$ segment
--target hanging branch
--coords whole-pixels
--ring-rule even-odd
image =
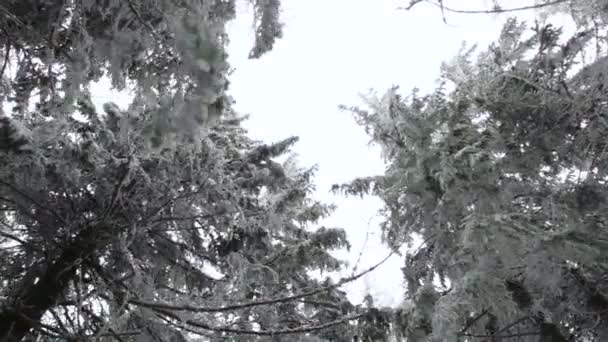
[[[217,307],[200,307],[188,305],[175,305],[156,301],[151,302],[135,299],[128,300],[130,304],[145,307],[152,309],[179,311],[214,313],[232,311],[249,308],[257,306],[269,305],[292,301],[308,297],[340,287],[345,284],[352,282],[373,271],[391,257],[395,253],[391,252],[389,255],[373,266],[355,275],[348,277],[342,279],[335,284],[318,288],[313,290],[288,296],[253,301],[239,304]]]
[[[171,311],[157,308],[152,309],[159,314],[184,323],[184,324],[205,330],[216,332],[227,333],[241,335],[272,336],[297,334],[308,333],[323,330],[338,325],[344,324],[348,322],[365,316],[368,313],[362,313],[346,316],[336,320],[325,323],[312,325],[307,325],[294,328],[271,330],[253,330],[224,327],[211,326],[194,320],[183,320],[177,315]]]

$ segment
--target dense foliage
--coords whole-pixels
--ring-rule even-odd
[[[326,250],[347,246],[343,231],[332,229],[307,230],[306,226],[328,213],[331,208],[308,199],[312,170],[299,170],[290,159],[283,166],[271,160],[286,150],[296,139],[291,139],[272,145],[263,145],[247,140],[237,122],[224,122],[212,130],[196,150],[187,145],[154,153],[147,152],[140,122],[146,122],[146,113],[133,108],[125,112],[109,113],[99,121],[91,108],[87,108],[91,121],[84,123],[73,120],[50,120],[32,114],[16,134],[22,134],[15,141],[25,144],[16,151],[4,151],[0,181],[2,212],[2,259],[0,277],[3,309],[0,313],[0,332],[16,337],[27,333],[78,336],[140,334],[144,340],[183,340],[183,331],[277,335],[300,329],[305,331],[341,318],[352,310],[342,294],[307,276],[308,269],[334,270],[341,265]],[[132,120],[128,129],[120,122]]]
[[[213,121],[230,101],[226,94],[228,66],[225,48],[228,41],[224,24],[235,17],[236,0],[187,0],[183,1],[165,0],[144,1],[138,0],[86,0],[82,1],[60,0],[10,0],[0,3],[0,44],[2,48],[1,81],[1,100],[13,100],[16,104],[15,113],[27,111],[35,95],[40,115],[51,115],[58,111],[71,113],[75,104],[86,92],[90,83],[105,76],[109,77],[116,90],[128,90],[140,94],[150,107],[151,117],[145,133],[154,138],[153,143],[158,146],[174,134],[183,135],[197,133],[197,127]],[[278,0],[257,0],[252,2],[255,10],[254,22],[256,37],[250,56],[255,59],[272,48],[275,39],[281,36]]]
[[[393,248],[416,243],[418,247],[408,249],[403,272],[407,285],[405,302],[395,313],[385,315],[384,321],[391,323],[398,340],[402,337],[410,341],[604,341],[608,338],[608,185],[606,61],[602,32],[591,25],[581,25],[581,31],[572,37],[560,40],[561,30],[551,25],[536,25],[529,28],[513,19],[506,24],[498,41],[475,57],[473,49],[465,50],[442,69],[441,86],[431,94],[423,96],[416,91],[402,97],[395,87],[382,97],[369,97],[368,108],[350,108],[375,142],[382,146],[388,164],[385,176],[361,179],[335,188],[350,194],[374,193],[385,201],[383,232],[385,239]],[[588,54],[596,56],[591,62]]]

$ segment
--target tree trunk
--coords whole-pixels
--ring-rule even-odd
[[[566,338],[562,335],[558,326],[551,323],[543,322],[540,326],[540,331],[538,339],[538,342],[567,342]]]
[[[0,341],[15,342],[22,341],[31,329],[39,325],[43,315],[60,300],[63,292],[74,277],[79,264],[83,259],[92,255],[97,249],[100,243],[98,234],[99,228],[89,227],[84,230],[72,241],[65,247],[61,253],[39,277],[25,277],[25,279],[38,279],[38,281],[32,280],[24,281],[17,290],[14,298],[10,298],[9,303],[0,312]]]

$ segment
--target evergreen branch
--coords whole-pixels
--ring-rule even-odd
[[[188,326],[179,320],[179,318],[175,316],[169,316],[173,319],[171,319],[159,313],[156,313],[156,317],[157,317],[164,322],[174,327],[182,330],[189,333],[208,338],[218,338],[229,339],[232,337],[226,336],[220,336],[210,333],[204,333],[193,328]],[[179,323],[174,322],[173,320],[177,320]]]
[[[129,156],[127,161],[120,165],[123,172],[120,179],[115,188],[112,196],[110,202],[110,204],[107,209],[103,216],[102,221],[105,221],[112,213],[118,202],[120,198],[122,188],[124,187],[128,179],[131,172],[131,163],[133,157]]]
[[[153,218],[162,213],[164,209],[178,201],[190,198],[190,197],[198,195],[202,193],[206,190],[205,186],[207,183],[205,182],[199,186],[195,191],[184,192],[174,197],[170,198],[157,207],[151,210],[151,212],[145,215],[136,223],[143,225],[154,223]]]
[[[14,314],[21,319],[28,322],[34,330],[36,330],[43,334],[48,336],[57,338],[64,337],[66,334],[59,329],[50,325],[32,319],[26,315],[20,312],[15,312]],[[1,340],[3,342],[6,340]]]
[[[74,58],[63,49],[58,49],[56,45],[54,44],[52,40],[33,29],[31,26],[27,25],[23,22],[7,8],[0,4],[0,14],[4,14],[5,18],[13,22],[38,37],[39,37],[47,43],[52,47],[57,50],[64,55],[69,62],[74,62]],[[4,31],[6,29],[3,27]]]
[[[421,2],[426,2],[438,7],[443,11],[461,14],[491,14],[506,13],[538,9],[563,3],[571,1],[572,0],[556,0],[540,4],[530,5],[512,8],[500,9],[502,8],[496,8],[489,10],[464,10],[453,8],[448,7],[443,4],[443,0],[440,0],[436,2],[432,1],[424,0],[414,0],[406,7],[400,7],[397,9],[409,10],[417,4]]]
[[[230,333],[244,335],[270,336],[308,333],[323,330],[338,325],[344,324],[367,315],[366,313],[346,316],[336,320],[321,324],[305,326],[296,328],[273,330],[262,330],[256,331],[252,330],[228,328],[214,327],[198,322],[191,320],[187,320],[186,323],[203,329],[212,331]]]
[[[323,301],[311,300],[301,299],[303,300],[297,300],[300,302],[306,304],[317,306],[321,306],[334,309],[340,310],[341,308],[340,306],[335,304],[335,303],[327,301]]]
[[[358,314],[345,316],[341,318],[326,323],[311,325],[307,325],[294,328],[271,330],[254,330],[212,326],[210,325],[192,320],[183,320],[185,324],[198,328],[209,331],[242,335],[270,336],[287,335],[307,333],[323,330],[334,326],[344,324],[350,321],[355,320],[367,315],[367,313],[360,313]],[[179,321],[182,321],[182,319],[174,313],[170,311],[158,308],[153,308],[153,310],[162,315],[165,315]]]
[[[496,333],[498,334],[508,331],[508,330],[517,325],[527,320],[531,320],[530,316],[524,316],[508,324],[502,328]]]
[[[244,303],[218,307],[202,307],[187,305],[175,305],[156,301],[152,302],[135,299],[128,300],[131,304],[154,309],[178,311],[183,311],[213,313],[232,311],[259,306],[269,305],[293,301],[308,297],[338,288],[348,283],[352,282],[373,271],[389,259],[395,252],[391,252],[389,255],[373,266],[355,275],[348,277],[342,279],[335,284],[288,296],[252,301]]]
[[[202,253],[198,248],[194,248],[190,246],[183,242],[174,241],[167,237],[162,234],[153,234],[161,238],[166,242],[171,244],[183,250],[191,253],[195,256],[214,264],[215,260],[209,256]],[[183,259],[174,260],[174,258],[168,256],[160,249],[156,247],[152,244],[148,243],[147,245],[153,250],[157,252],[162,256],[168,261],[175,265],[179,266],[190,272],[195,268],[187,260]],[[187,266],[180,264],[180,261],[183,261],[187,263]],[[213,279],[215,281],[220,279]],[[208,278],[212,279],[211,277]]]
[[[58,313],[54,309],[50,309],[49,311],[53,317],[54,320],[57,324],[62,332],[66,333],[69,331],[61,319],[61,318]]]
[[[130,331],[117,332],[110,328],[109,327],[109,331],[110,332],[92,336],[89,337],[113,337],[120,342],[121,341],[125,341],[120,337],[128,337],[141,335],[141,331],[136,330]]]
[[[564,95],[557,90],[538,84],[527,78],[510,73],[506,72],[503,75],[506,77],[513,79],[518,80],[534,88],[539,92],[544,91],[554,93],[561,96],[562,95]]]
[[[116,340],[120,342],[126,342],[121,338],[124,336],[137,336],[141,334],[141,331],[137,330],[120,332],[115,331],[112,327],[109,326],[110,321],[105,321],[86,307],[82,307],[81,310],[88,315],[90,319],[98,323],[100,325],[97,327],[98,331],[91,336],[87,337],[94,339],[98,339],[101,337],[112,337]],[[105,329],[108,332],[104,332]]]
[[[482,312],[472,319],[467,322],[465,326],[461,329],[460,333],[463,334],[469,329],[477,322],[487,314],[488,314],[489,310],[488,309],[484,309]]]
[[[12,184],[8,182],[0,180],[0,184],[5,186],[20,196],[31,202],[33,204],[43,210],[48,212],[57,218],[61,222],[66,225],[69,225],[67,220],[61,216],[55,211],[48,207],[41,204],[34,198],[18,188]]]
[[[8,33],[4,27],[2,27],[2,30],[6,37],[7,37],[7,41],[5,45],[5,54],[3,64],[1,69],[0,70],[0,82],[1,82],[4,75],[4,73],[8,65],[10,53],[11,45],[11,41],[10,37]]]
[[[522,333],[505,334],[501,335],[493,334],[472,334],[462,333],[458,335],[469,337],[482,338],[511,338],[529,336],[537,336],[541,334],[538,332],[520,332]]]
[[[127,2],[129,9],[133,12],[136,17],[151,33],[154,38],[160,42],[162,42],[162,41],[152,26],[149,22],[145,21],[133,3],[132,0],[127,0]]]
[[[580,269],[571,267],[569,273],[588,296],[588,301],[592,303],[599,308],[598,313],[600,314],[608,312],[608,297],[603,292],[598,289],[596,285],[586,279]]]
[[[0,230],[0,236],[10,240],[12,240],[28,248],[30,248],[33,246],[30,246],[31,244],[21,239],[14,235],[7,232],[4,232]],[[5,223],[1,222],[3,225],[7,225]]]

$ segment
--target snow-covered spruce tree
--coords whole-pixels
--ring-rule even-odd
[[[281,166],[273,159],[285,153],[295,138],[267,146],[247,138],[223,91],[227,87],[224,23],[234,16],[234,1],[138,1],[134,0],[80,1],[19,0],[0,3],[1,78],[0,115],[0,341],[58,340],[167,341],[208,340],[231,341],[350,341],[348,323],[357,310],[336,287],[358,276],[337,282],[315,280],[307,274],[312,270],[334,271],[342,264],[327,253],[330,249],[348,246],[342,230],[322,228],[311,231],[311,226],[332,208],[310,200],[312,170],[299,169],[291,159]],[[268,50],[280,32],[277,1],[255,1],[257,35],[251,58],[256,58]],[[108,102],[98,114],[89,89],[90,82],[109,76],[116,90],[130,90],[136,99],[126,111]],[[207,125],[212,117],[216,125]]]
[[[552,26],[537,26],[529,30],[515,20],[509,20],[499,40],[474,60],[472,50],[465,51],[450,63],[444,65],[439,89],[423,97],[415,91],[409,96],[399,95],[395,87],[382,97],[369,97],[367,109],[351,108],[374,141],[383,147],[387,163],[386,175],[358,180],[335,189],[351,194],[374,193],[385,201],[383,232],[385,239],[393,248],[410,245],[403,271],[407,286],[406,299],[400,309],[395,312],[396,332],[408,341],[526,341],[551,342],[608,340],[608,179],[607,56],[600,48],[594,60],[577,64],[582,51],[596,34],[593,30],[583,31],[560,44],[560,30]],[[419,247],[411,248],[414,240],[422,241]]]
[[[208,132],[196,149],[187,144],[149,151],[143,131],[151,114],[134,106],[125,111],[114,111],[109,105],[105,117],[96,113],[93,107],[81,103],[78,110],[88,117],[88,123],[55,115],[53,120],[33,113],[21,122],[5,119],[2,128],[13,145],[2,145],[2,165],[0,169],[1,244],[0,253],[0,337],[9,341],[57,338],[61,340],[182,341],[201,335],[213,341],[235,336],[234,341],[281,341],[281,335],[307,333],[322,337],[333,332],[342,338],[332,341],[349,341],[347,324],[356,310],[332,281],[316,281],[306,273],[311,270],[334,271],[342,265],[327,250],[348,246],[343,230],[323,228],[311,230],[309,226],[331,211],[331,207],[310,200],[312,170],[299,169],[290,158],[282,165],[272,161],[296,141],[292,138],[269,146],[247,139],[237,120],[223,119]]]

